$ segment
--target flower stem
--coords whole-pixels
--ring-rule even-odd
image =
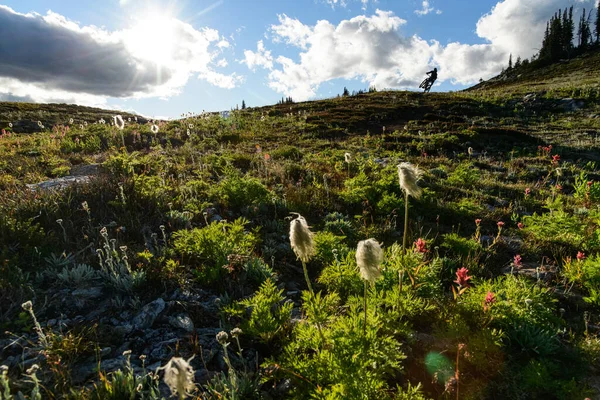
[[[366,336],[367,318],[367,306],[368,284],[366,280],[364,282],[364,320],[363,333],[366,343]]]
[[[404,225],[403,242],[402,246],[403,252],[406,252],[407,237],[408,223],[408,201],[409,195],[408,197],[408,192],[405,192],[405,216]]]
[[[306,264],[303,260],[302,262],[303,270],[307,286],[312,296],[314,297],[314,292],[311,285],[307,269]]]

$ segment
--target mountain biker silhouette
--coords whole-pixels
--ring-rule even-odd
[[[420,84],[419,88],[423,88],[425,93],[429,92],[433,84],[437,79],[437,68],[435,68],[425,74],[430,75]]]

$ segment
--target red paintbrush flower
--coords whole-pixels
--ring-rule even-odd
[[[426,253],[427,251],[426,245],[426,241],[421,238],[419,238],[415,243],[415,252],[422,253]]]
[[[458,284],[461,287],[468,287],[469,285],[469,281],[471,278],[471,276],[468,276],[468,269],[464,267],[462,267],[456,271],[456,278],[457,278],[454,282]]]

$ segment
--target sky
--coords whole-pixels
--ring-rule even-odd
[[[557,9],[575,5],[575,15],[598,6],[593,0],[236,0],[0,0],[0,101],[58,102],[124,110],[155,118],[176,118],[186,112],[221,111],[241,106],[242,100],[250,107],[273,104],[283,97],[290,96],[296,101],[334,97],[346,87],[351,91],[374,86],[378,89],[417,90],[427,71],[438,67],[438,81],[432,91],[459,90],[496,75],[507,65],[509,56],[527,58],[536,54],[539,49],[547,21]]]

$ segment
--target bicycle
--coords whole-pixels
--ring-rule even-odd
[[[423,93],[428,93],[430,90],[434,82],[430,77],[428,77],[423,80],[423,81],[419,86],[419,88],[425,89]]]

